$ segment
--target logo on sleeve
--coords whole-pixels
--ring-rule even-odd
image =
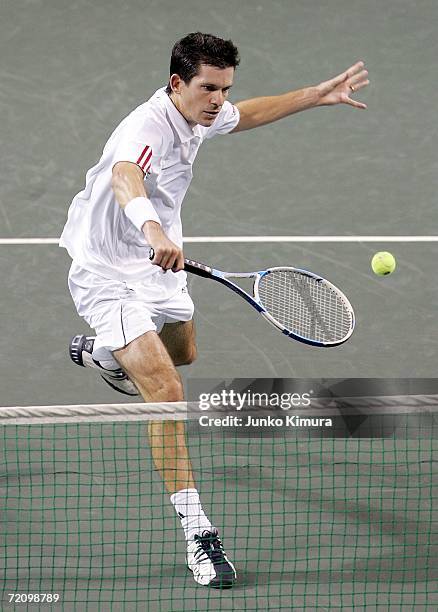
[[[146,145],[143,150],[136,163],[139,165],[147,177],[151,173],[152,153],[152,148],[148,145]]]

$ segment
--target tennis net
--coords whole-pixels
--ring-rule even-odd
[[[314,405],[304,416],[332,420],[332,429],[304,424],[256,427],[249,434],[236,426],[200,425],[197,407],[180,404],[0,408],[0,434],[3,446],[0,465],[0,490],[3,524],[0,547],[4,589],[1,609],[116,610],[311,610],[322,609],[430,610],[438,608],[437,523],[437,429],[438,395],[413,398],[362,403],[360,427],[352,437],[347,414],[357,415],[358,397],[349,412],[348,400],[339,408]],[[187,443],[202,504],[213,523],[218,527],[225,549],[237,568],[238,580],[233,590],[219,591],[196,585],[185,564],[185,542],[181,527],[150,456],[146,424],[160,419],[185,421]]]

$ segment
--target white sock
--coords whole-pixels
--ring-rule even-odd
[[[93,350],[92,357],[95,360],[99,362],[102,367],[108,370],[115,370],[120,369],[120,364],[116,361],[111,352],[106,349],[102,347]]]
[[[213,528],[208,518],[205,514],[202,507],[197,489],[192,488],[181,490],[173,494],[170,498],[175,510],[180,518],[187,542],[193,540],[195,534],[201,535],[204,530],[210,531]]]

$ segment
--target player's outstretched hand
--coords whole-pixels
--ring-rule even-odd
[[[353,65],[344,72],[333,78],[327,81],[320,83],[316,88],[319,94],[319,100],[318,105],[333,105],[341,103],[347,104],[360,109],[366,109],[367,105],[352,98],[351,95],[366,87],[369,83],[368,74],[363,61],[359,61]]]
[[[149,245],[152,247],[154,254],[152,263],[161,267],[164,271],[171,270],[177,272],[184,269],[184,260],[183,251],[166,236],[159,224],[153,221],[147,221],[143,227],[143,232]]]

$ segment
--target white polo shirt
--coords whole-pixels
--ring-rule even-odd
[[[164,233],[174,242],[182,248],[181,206],[192,178],[192,167],[200,145],[206,138],[230,132],[239,122],[238,108],[226,101],[211,127],[196,126],[192,129],[165,92],[165,88],[161,88],[145,103],[138,107],[118,125],[106,144],[99,162],[87,172],[85,189],[75,196],[69,209],[68,218],[60,239],[60,246],[66,248],[75,263],[85,269],[108,278],[130,282],[147,282],[151,288],[151,297],[155,299],[167,299],[186,284],[186,273],[165,273],[157,266],[151,264],[148,257],[149,247],[142,232],[137,229],[126,216],[116,201],[111,185],[113,165],[122,160],[136,163],[145,173],[144,180],[146,191],[160,219]]]

